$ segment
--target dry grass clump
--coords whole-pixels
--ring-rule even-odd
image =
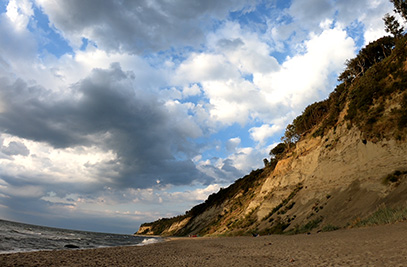
[[[357,227],[380,225],[389,224],[397,222],[406,221],[407,219],[407,207],[391,208],[385,206],[385,205],[381,205],[375,212],[365,219],[361,220],[354,225]]]

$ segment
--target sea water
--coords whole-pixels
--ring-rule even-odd
[[[71,230],[32,225],[8,221],[0,220],[0,254],[9,253],[48,250],[57,250],[75,248],[81,249],[120,246],[133,246],[149,244],[162,241],[160,238],[117,234],[102,233]]]

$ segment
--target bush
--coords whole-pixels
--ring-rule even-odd
[[[389,174],[383,178],[382,183],[383,181],[383,184],[387,185],[391,183],[396,183],[400,180],[400,176],[406,174],[407,174],[407,171],[401,171],[397,170],[390,174]]]

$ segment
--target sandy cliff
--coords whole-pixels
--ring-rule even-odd
[[[362,134],[355,126],[349,130],[344,122],[322,138],[309,138],[298,142],[295,148],[287,158],[280,160],[274,170],[264,177],[259,185],[254,187],[248,192],[239,192],[234,197],[208,209],[193,218],[187,216],[181,220],[173,223],[161,235],[188,234],[214,235],[223,234],[243,234],[253,232],[268,233],[277,232],[281,229],[287,231],[314,221],[318,223],[317,231],[325,226],[343,227],[353,224],[366,217],[382,206],[391,207],[407,206],[407,142],[392,140],[384,140],[374,143],[361,138]],[[396,182],[385,182],[386,177],[397,171],[401,173]],[[139,233],[154,234],[151,228],[145,226],[139,229]]]
[[[381,208],[407,208],[407,36],[398,42],[391,55],[383,61],[372,66],[363,76],[338,86],[328,99],[309,106],[300,118],[304,123],[297,126],[311,125],[299,134],[300,139],[292,144],[275,162],[238,180],[229,187],[209,197],[207,201],[195,207],[185,215],[144,224],[139,229],[138,234],[185,235],[193,234],[208,235],[239,235],[253,233],[278,233],[340,228],[354,225]]]

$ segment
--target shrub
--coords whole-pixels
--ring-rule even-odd
[[[383,178],[382,182],[386,185],[391,183],[395,183],[399,181],[400,180],[400,176],[404,174],[407,174],[407,171],[401,171],[397,170],[390,174],[389,174]]]

